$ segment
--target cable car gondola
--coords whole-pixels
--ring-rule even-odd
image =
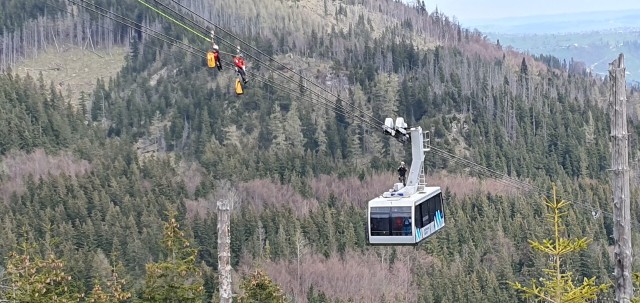
[[[440,187],[426,187],[426,178],[424,172],[424,162],[425,152],[429,150],[430,143],[429,132],[423,132],[421,127],[417,127],[406,130],[406,125],[401,117],[397,119],[394,127],[392,118],[385,121],[384,132],[395,137],[402,142],[412,142],[412,162],[406,184],[396,183],[393,188],[368,202],[367,238],[369,245],[385,245],[389,246],[404,245],[418,245],[444,227],[445,223],[444,204]]]
[[[424,187],[424,191],[415,193],[408,197],[397,196],[395,197],[381,197],[370,200],[368,204],[369,222],[369,245],[417,245],[444,227],[444,214],[442,196],[440,187]]]

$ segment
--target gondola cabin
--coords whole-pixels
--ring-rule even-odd
[[[424,187],[423,191],[418,191],[409,196],[395,195],[393,190],[380,197],[368,201],[368,222],[367,237],[370,245],[417,245],[444,227],[445,223],[445,217],[441,191],[440,187]]]

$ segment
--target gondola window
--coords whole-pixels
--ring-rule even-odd
[[[390,228],[389,224],[390,214],[390,207],[375,207],[371,209],[371,236],[390,236]]]
[[[411,227],[411,207],[391,207],[392,229],[392,236],[411,236],[412,232]]]

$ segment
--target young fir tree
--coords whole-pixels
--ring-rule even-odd
[[[288,300],[279,286],[271,280],[269,276],[260,270],[256,270],[252,275],[243,279],[240,287],[243,293],[238,299],[238,303],[286,303]]]
[[[527,299],[532,299],[537,302],[560,303],[573,302],[571,303],[590,302],[598,298],[598,295],[604,292],[609,288],[609,284],[596,284],[596,277],[590,278],[584,278],[581,284],[574,284],[572,272],[564,271],[561,266],[563,258],[567,254],[577,252],[586,249],[591,240],[586,238],[576,239],[563,238],[563,229],[561,217],[568,213],[562,211],[569,203],[563,200],[557,199],[555,186],[553,188],[553,200],[550,200],[545,197],[545,202],[550,212],[547,216],[552,224],[554,233],[553,238],[540,241],[529,240],[531,247],[550,256],[552,260],[550,267],[544,270],[544,276],[540,278],[540,283],[532,280],[532,287],[526,287],[517,282],[508,282]]]
[[[184,233],[180,230],[179,225],[175,217],[175,213],[170,213],[169,222],[165,224],[164,231],[163,244],[166,248],[167,256],[165,262],[150,263],[146,265],[147,276],[145,281],[144,298],[147,302],[173,302],[177,303],[198,302],[202,301],[204,293],[202,274],[196,265],[196,258],[197,250],[190,247],[189,241],[185,238]]]
[[[64,262],[56,257],[51,253],[44,259],[37,257],[32,257],[31,250],[29,244],[25,243],[21,246],[22,254],[13,252],[9,255],[6,272],[6,276],[11,283],[6,293],[7,302],[51,303],[61,303],[78,302],[80,296],[76,293],[71,285],[71,276],[64,272]]]
[[[125,302],[131,298],[131,293],[123,290],[123,287],[125,283],[125,280],[119,277],[118,272],[122,271],[124,266],[120,263],[111,268],[111,276],[106,282],[106,289],[104,289],[99,281],[95,281],[93,289],[87,299],[86,303],[116,303]]]

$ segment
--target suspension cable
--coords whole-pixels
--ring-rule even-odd
[[[181,26],[193,33],[206,40],[210,42],[211,40],[207,37],[190,28],[182,23],[165,14],[161,11],[153,7],[145,2],[141,0],[137,1],[159,14]]]
[[[96,8],[108,13],[101,12],[95,9],[88,6],[85,0],[68,0],[68,1],[81,7],[96,13],[104,17],[120,23],[133,29],[138,29],[131,25],[117,19],[108,15],[111,14],[118,18],[122,19],[140,28],[154,33],[152,36],[162,41],[171,45],[176,46],[194,55],[200,55],[200,49],[186,43],[175,38],[169,36],[163,33],[143,25],[95,4],[91,3]],[[174,42],[167,41],[172,39]],[[150,35],[152,35],[147,32],[144,32]]]
[[[195,12],[182,4],[175,0],[170,1],[179,6],[193,15],[201,19],[207,23],[219,29],[224,32],[228,35],[232,37],[276,63],[280,66],[297,75],[303,79],[327,93],[335,98],[343,101],[352,107],[366,116],[369,116],[374,124],[382,126],[384,123],[370,114],[351,103],[344,100],[327,89],[303,76],[301,73],[299,73],[285,65],[281,63],[274,58],[236,36],[225,29],[210,21]],[[157,0],[154,1],[161,3]]]
[[[338,104],[334,101],[329,99],[321,94],[303,84],[305,88],[315,95],[325,100],[329,103],[334,105],[337,109],[342,111],[344,115],[350,116],[357,119],[360,119],[361,122],[365,122],[365,120],[355,114],[351,113],[342,105]],[[266,63],[257,57],[247,53],[247,57],[251,58],[253,61],[257,62],[259,66],[262,66],[271,71],[276,73],[283,78],[292,82],[295,82],[296,80],[290,76]],[[196,22],[184,16],[170,7],[163,3],[159,1],[155,0],[156,3],[187,21],[185,21],[189,23],[203,31],[207,31],[208,29]],[[222,37],[218,37],[219,40],[233,48],[235,45]],[[189,28],[185,25],[181,23],[177,23],[191,31],[194,29]],[[211,42],[211,39],[207,38],[206,40]],[[158,9],[154,9],[155,11],[159,11]],[[142,0],[137,0],[142,2]]]
[[[508,180],[509,181],[514,183],[523,188],[530,187],[533,189],[533,186],[525,182],[509,176],[505,174],[491,169],[483,166],[472,161],[460,157],[456,155],[443,150],[439,149],[435,147],[430,147],[435,151],[443,155],[458,159],[460,161],[464,162],[464,164],[488,171],[490,174],[494,175],[499,176]]]
[[[173,38],[127,18],[112,12],[106,9],[94,4],[95,7],[108,12],[117,17],[124,19],[137,26],[150,36],[158,39],[170,45],[175,46],[192,54],[198,57],[205,58],[207,57],[200,52],[194,52],[193,49],[199,50],[198,48]],[[261,77],[256,77],[256,79],[263,83],[282,90],[286,90],[288,93],[304,98],[303,94],[267,78],[264,80],[258,79]],[[71,2],[81,7],[124,25],[133,29],[137,28],[133,26],[106,14],[98,11],[89,7],[83,3],[76,2],[73,0],[68,0]],[[348,113],[342,113],[335,109],[332,105],[310,99],[310,103],[318,105],[324,108],[339,114],[344,114],[348,116]],[[169,41],[161,37],[159,35],[164,36],[171,40],[175,42]],[[69,12],[58,7],[55,7],[68,13]],[[231,68],[234,64],[229,63]],[[185,47],[189,47],[190,49],[186,49]],[[373,125],[367,125],[370,126],[376,127]],[[338,122],[336,122],[336,123],[343,124]],[[148,30],[152,32],[147,32]]]
[[[540,194],[546,197],[552,196],[549,192],[534,185],[518,180],[503,173],[498,172],[475,162],[462,158],[458,156],[439,149],[432,146],[431,149],[441,156],[449,160],[462,164],[471,168],[482,174],[484,174],[492,178],[502,184],[513,186],[522,189],[535,192],[536,194]],[[604,215],[613,218],[613,213],[601,209],[584,202],[580,202],[568,200],[566,201],[579,207],[590,211],[595,215],[602,213]],[[640,225],[633,224],[636,228],[640,229]],[[503,179],[497,177],[499,176]],[[555,195],[560,197],[559,195]]]
[[[349,111],[342,105],[338,104],[312,89],[303,84],[302,86],[308,90],[311,93],[317,96],[321,102],[325,103],[329,106],[335,107],[332,111],[354,119],[354,121],[363,123],[367,126],[374,128],[381,128],[381,126],[363,118],[355,113]],[[292,82],[297,81],[290,76],[264,62],[256,57],[255,57],[250,54],[246,55],[254,60],[258,63],[258,64]],[[205,32],[207,29],[193,21],[183,16],[171,8],[156,0],[157,3],[175,14],[180,16]],[[181,23],[173,18],[169,19],[178,23],[177,24],[193,32],[194,30],[183,23]],[[219,39],[233,48],[234,44],[222,38]],[[159,10],[154,8],[154,11],[161,13],[163,16],[167,16]],[[208,42],[212,39],[206,38]],[[144,2],[142,0],[137,1]],[[202,37],[204,36],[200,35],[198,36]],[[302,77],[303,79],[307,78]]]

